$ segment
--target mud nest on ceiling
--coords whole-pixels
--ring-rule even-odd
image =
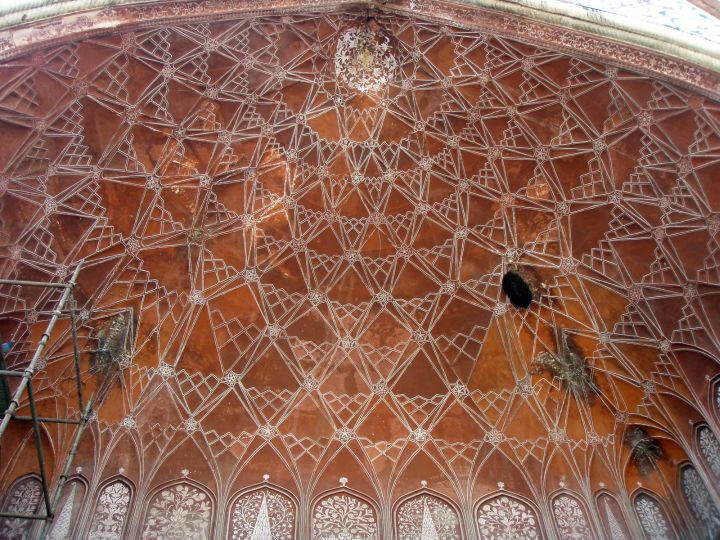
[[[656,462],[663,456],[663,451],[658,440],[651,436],[646,430],[641,427],[634,427],[625,432],[624,441],[631,449],[631,457],[640,472],[643,476],[650,474],[654,470]]]
[[[566,384],[569,389],[578,397],[587,400],[594,394],[598,393],[599,389],[595,381],[592,369],[588,364],[581,350],[567,330],[561,329],[554,329],[557,352],[546,351],[539,354],[534,364],[536,372],[547,370]]]
[[[131,357],[131,351],[134,320],[132,309],[117,314],[98,331],[97,338],[97,346],[90,372],[99,376],[99,386],[96,401],[101,400],[105,397],[123,369],[129,366]]]
[[[511,265],[503,277],[501,285],[510,302],[517,308],[528,308],[533,300],[538,301],[542,295],[546,292],[546,288],[538,272],[533,267],[522,265]]]

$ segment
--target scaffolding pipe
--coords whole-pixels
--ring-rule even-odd
[[[80,367],[80,359],[79,355],[77,331],[76,316],[76,302],[73,293],[71,289],[70,310],[70,315],[73,346],[74,362],[76,383],[78,398],[78,411],[84,411],[82,385]]]
[[[81,417],[81,421],[78,427],[73,444],[67,458],[57,486],[54,495],[51,508],[56,509],[60,501],[62,491],[66,483],[69,471],[80,444],[80,440],[91,414],[94,399],[94,395],[91,395],[86,408]],[[44,540],[48,533],[54,516],[48,513],[39,537],[40,540]]]
[[[50,423],[73,424],[79,424],[81,420],[76,420],[64,418],[37,417],[38,422]],[[20,416],[16,415],[12,418],[15,420],[25,421],[29,421],[33,420],[31,416]]]
[[[0,279],[0,285],[6,285],[31,286],[51,288],[72,288],[74,285],[74,283],[71,284],[72,280],[68,283],[60,283],[46,282],[34,281],[22,280]]]
[[[36,365],[49,339],[49,336],[57,321],[61,311],[71,294],[82,266],[82,260],[78,264],[70,280],[67,284],[53,284],[54,287],[64,287],[64,291],[56,309],[53,311],[53,315],[46,329],[41,338],[37,349],[29,365],[24,371],[21,381],[8,407],[0,424],[0,443],[2,440],[2,436],[19,405],[23,393],[26,389],[30,380],[34,373]]]
[[[46,520],[48,516],[40,515],[31,515],[14,512],[0,512],[0,518],[20,519],[39,520]]]
[[[38,462],[41,480],[41,484],[46,510],[46,516],[52,519],[53,515],[45,467],[45,462],[40,429],[40,425],[37,419],[37,412],[32,387],[32,382],[30,379],[27,385],[29,404],[31,415]]]
[[[10,401],[10,389],[6,377],[0,374],[0,399],[2,399],[3,407],[4,409],[9,405]],[[0,348],[0,371],[6,371],[6,365],[4,355]]]

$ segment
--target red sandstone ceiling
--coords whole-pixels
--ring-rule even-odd
[[[232,538],[436,538],[635,537],[655,525],[668,539],[686,530],[711,531],[679,484],[680,467],[690,462],[711,521],[718,514],[714,502],[712,451],[697,450],[698,425],[717,429],[720,278],[720,130],[720,104],[631,72],[470,30],[380,12],[367,24],[364,10],[334,13],[275,16],[144,28],[39,50],[0,65],[1,270],[3,277],[62,281],[84,259],[78,289],[86,389],[103,399],[75,461],[78,471],[64,500],[68,522],[56,537]],[[7,360],[13,366],[27,362],[58,295],[2,286],[2,339],[17,341]],[[35,386],[43,415],[73,414],[68,322],[57,328]],[[562,348],[561,329],[590,366],[598,392],[582,397],[537,360]],[[17,427],[3,450],[4,509],[16,503],[10,484],[36,466],[28,434]],[[644,477],[630,458],[625,432],[641,425],[664,449],[654,471]],[[514,308],[499,285],[506,270],[532,268],[539,290],[530,309]],[[111,368],[97,361],[98,342],[119,314],[131,321],[127,346]],[[52,426],[45,441],[56,476],[73,431]],[[5,520],[1,526],[24,533],[26,525]],[[711,450],[720,455],[717,439],[705,428]]]

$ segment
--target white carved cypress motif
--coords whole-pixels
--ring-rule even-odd
[[[623,526],[621,525],[620,521],[616,515],[614,510],[610,504],[610,496],[604,496],[603,498],[607,523],[609,533],[611,538],[615,540],[626,540],[627,537]]]
[[[78,497],[78,486],[81,484],[77,481],[73,481],[68,486],[67,495],[62,501],[62,505],[61,509],[54,519],[51,531],[48,538],[51,540],[71,540],[71,533],[72,521],[80,502],[76,500]]]
[[[449,505],[436,497],[428,495],[419,495],[403,503],[398,510],[397,521],[399,540],[459,540],[461,536],[459,518],[456,511]]]
[[[260,489],[246,494],[239,498],[233,507],[231,539],[236,540],[294,540],[295,507],[290,499],[284,495],[271,489]]]

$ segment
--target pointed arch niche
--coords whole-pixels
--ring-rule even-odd
[[[680,486],[686,502],[691,511],[692,515],[696,520],[701,537],[710,540],[714,540],[720,537],[720,511],[715,503],[712,496],[698,471],[692,465],[688,464],[680,468]]]
[[[266,540],[292,540],[296,537],[297,521],[297,504],[293,497],[277,487],[265,484],[249,488],[237,495],[234,502],[230,507],[230,512],[228,520],[229,526],[226,537],[233,540],[252,540],[259,538]]]
[[[552,512],[558,536],[562,540],[570,540],[578,538],[585,538],[590,539],[595,537],[586,507],[578,496],[563,492],[556,494],[552,499]]]
[[[396,506],[394,525],[397,540],[435,539],[444,540],[460,540],[464,538],[459,511],[449,501],[429,490],[425,489],[418,492],[413,493],[401,499]]]
[[[100,538],[104,540],[122,540],[125,531],[127,519],[132,502],[133,488],[129,480],[120,476],[116,476],[105,482],[99,490],[91,520],[88,534],[88,538],[93,539]]]
[[[2,511],[7,512],[26,514],[35,514],[42,503],[42,487],[40,479],[34,474],[28,474],[15,480],[7,491],[2,504]],[[33,524],[33,520],[6,518],[0,518],[0,538],[26,538]]]
[[[521,538],[529,540],[539,539],[544,537],[536,509],[530,502],[510,493],[497,493],[478,504],[475,514],[479,538],[483,540],[490,540],[506,538]]]
[[[73,531],[77,527],[78,517],[82,509],[87,488],[86,481],[81,477],[77,476],[68,480],[63,489],[63,494],[58,505],[48,538],[50,540],[70,540],[80,535]]]
[[[602,526],[606,537],[615,540],[630,540],[632,536],[621,507],[616,498],[608,492],[603,491],[596,496],[596,503]]]
[[[312,540],[335,540],[339,538],[350,538],[354,540],[375,540],[379,539],[378,526],[378,519],[379,513],[375,505],[368,499],[361,494],[345,488],[328,492],[317,498],[313,506],[312,517]]]
[[[697,429],[696,438],[696,442],[699,453],[702,457],[707,467],[718,482],[720,482],[720,442],[711,429],[706,425],[702,425]]]
[[[638,520],[648,540],[672,540],[678,536],[672,526],[665,510],[663,506],[655,496],[643,491],[636,495],[633,503]]]
[[[168,484],[155,491],[149,502],[147,512],[143,521],[141,538],[153,540],[191,538],[195,540],[208,540],[211,536],[211,531],[213,512],[213,501],[207,489],[193,482],[186,480]]]

